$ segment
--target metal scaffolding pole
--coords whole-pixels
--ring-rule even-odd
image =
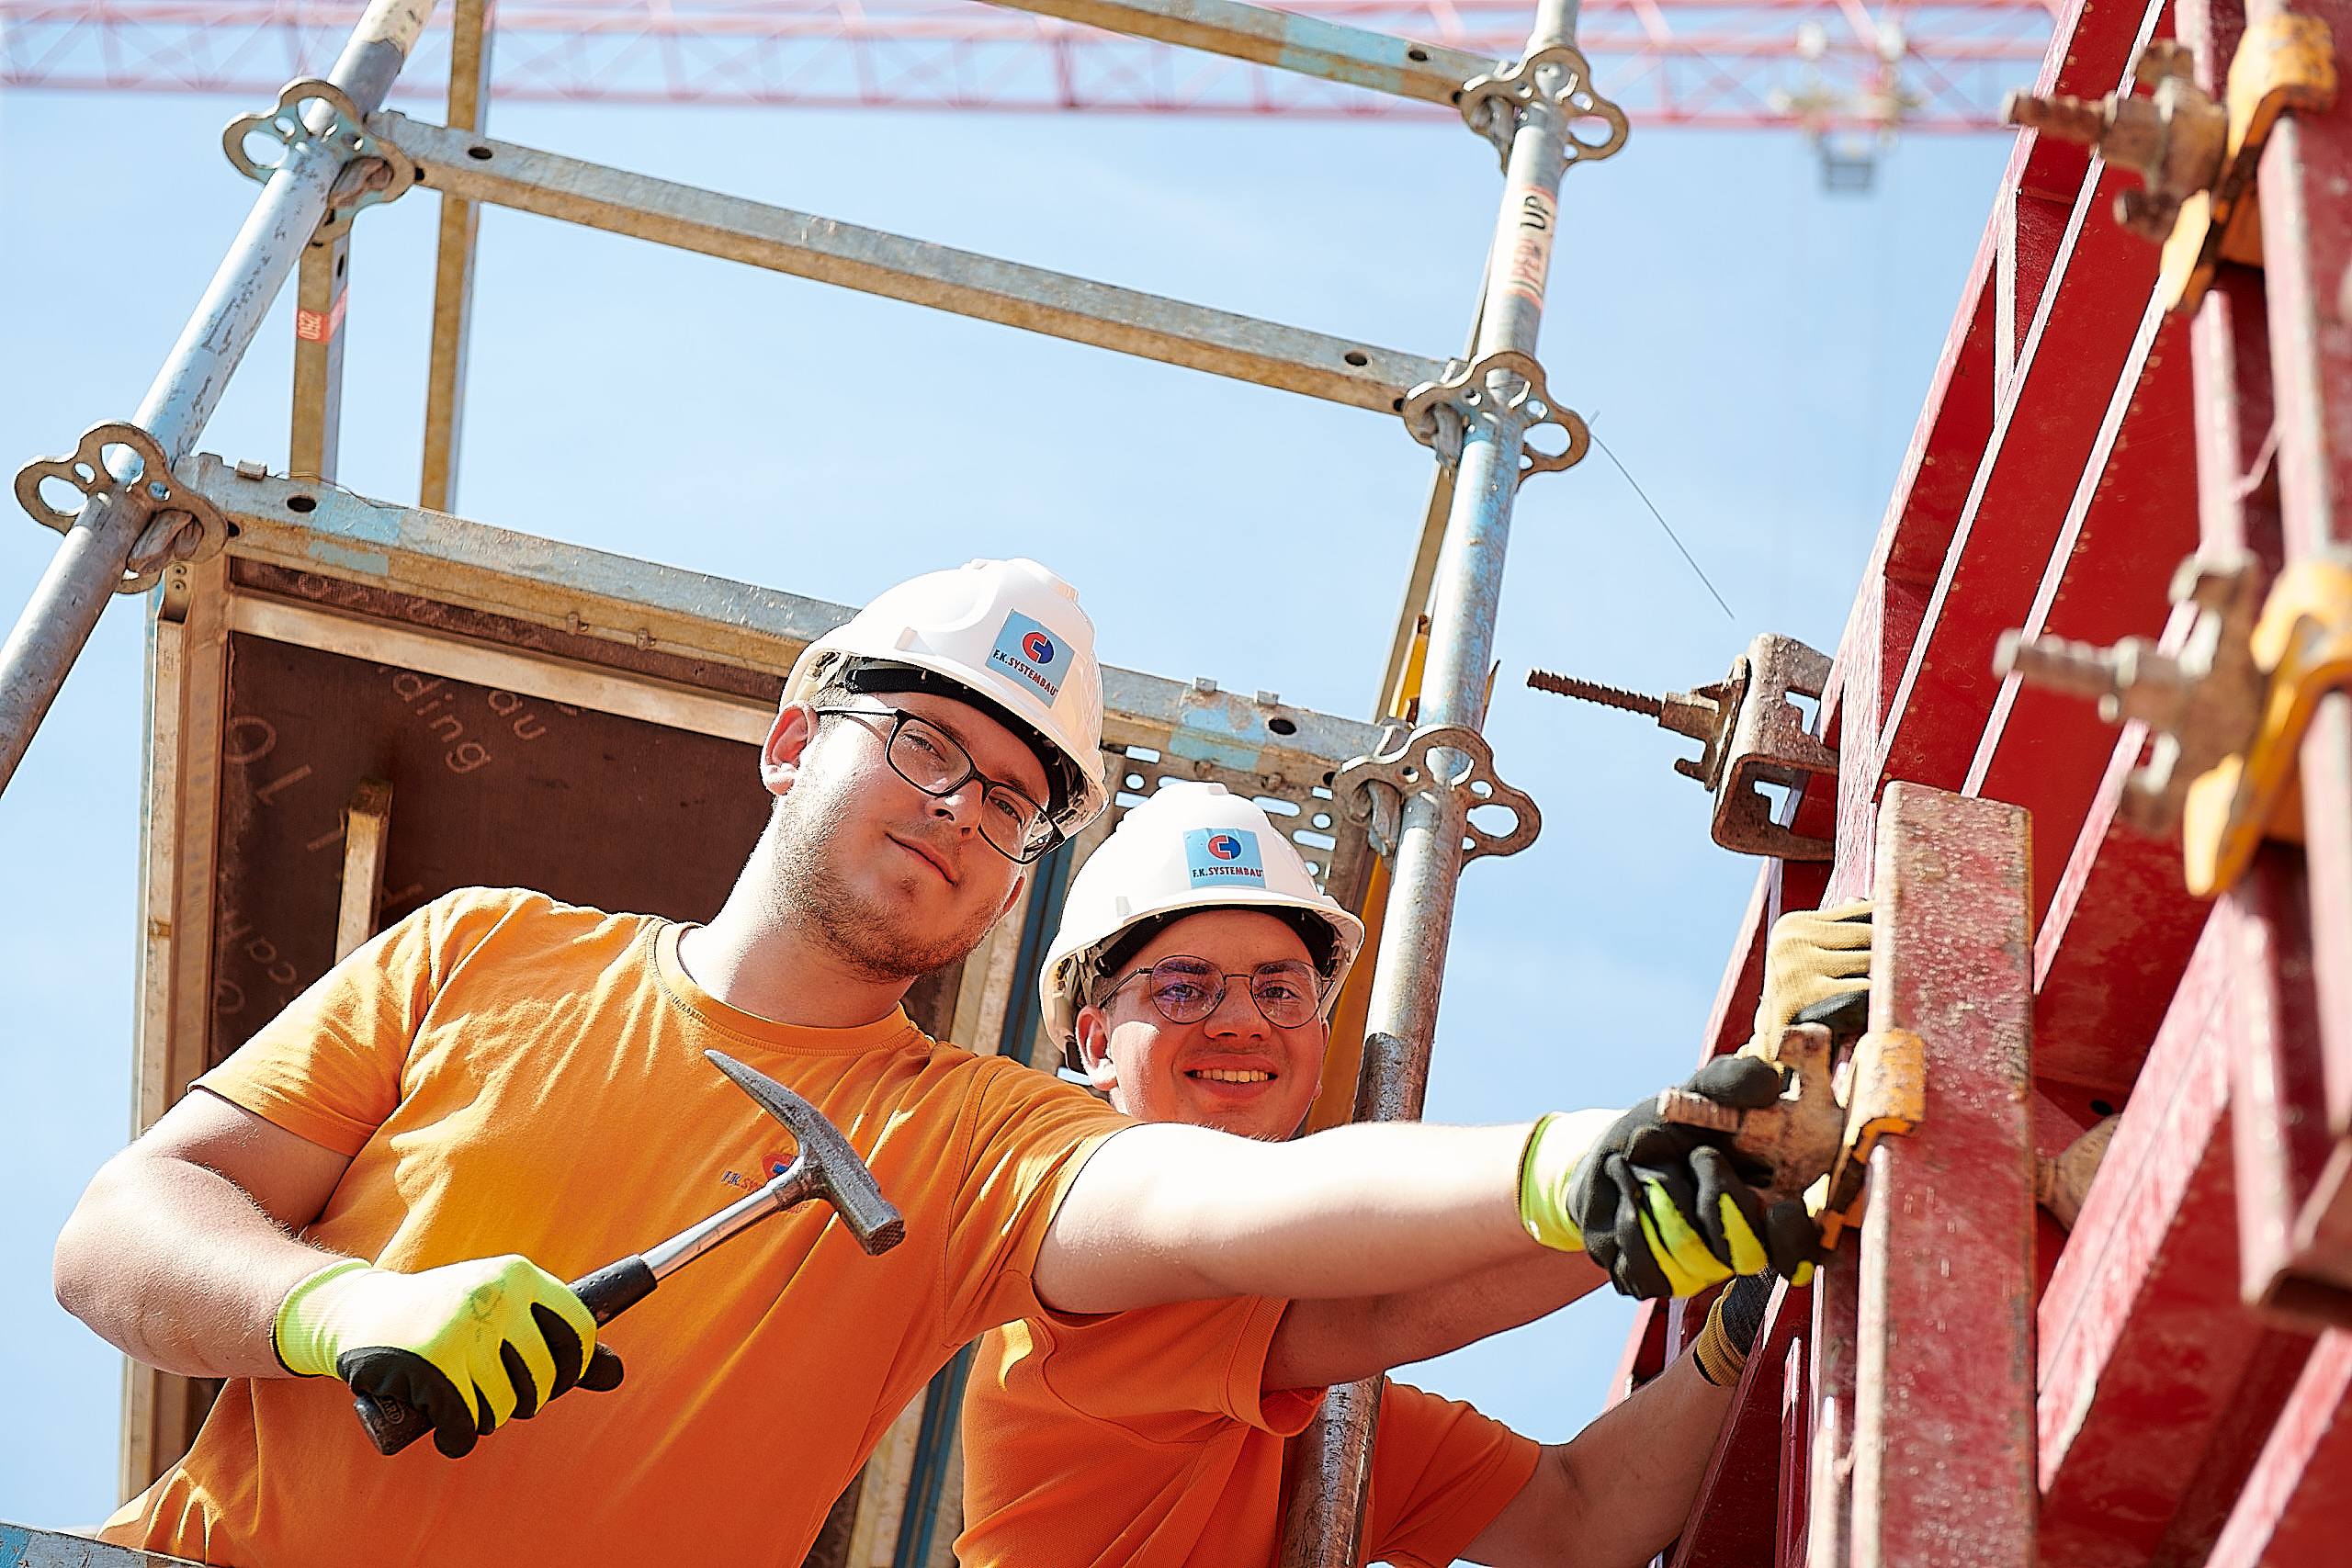
[[[319,228],[346,167],[373,142],[351,119],[377,112],[430,15],[433,0],[373,0],[326,80],[344,106],[317,91],[290,98],[255,130],[275,124],[288,149],[130,423],[92,431],[74,458],[30,466],[18,476],[17,496],[66,536],[0,653],[0,789],[5,789],[110,596],[164,562],[220,546],[226,532],[206,507],[187,505],[170,471],[189,454],[267,311]],[[60,479],[84,490],[86,499],[77,513],[60,513],[40,502],[36,491],[43,479]]]
[[[1440,458],[1458,444],[1459,457],[1430,585],[1429,641],[1417,731],[1402,749],[1349,769],[1374,795],[1402,796],[1388,920],[1383,925],[1356,1107],[1357,1120],[1419,1119],[1459,873],[1468,856],[1519,848],[1535,830],[1532,805],[1495,780],[1477,733],[1484,720],[1495,623],[1514,499],[1523,471],[1566,466],[1583,452],[1582,423],[1549,406],[1535,351],[1555,223],[1557,189],[1568,162],[1611,152],[1623,141],[1623,118],[1591,96],[1587,70],[1573,43],[1577,0],[1542,0],[1524,60],[1472,89],[1464,118],[1497,139],[1508,128],[1506,178],[1469,370],[1444,383],[1444,396],[1413,398],[1406,415],[1433,418]],[[1376,1377],[1330,1391],[1316,1424],[1302,1435],[1282,1558],[1285,1568],[1355,1568],[1363,1549],[1362,1533],[1383,1380]],[[1498,800],[1510,805],[1521,819],[1507,844],[1490,840],[1467,819],[1471,807]],[[1568,434],[1571,450],[1553,458],[1530,447],[1525,438],[1537,423],[1555,423]],[[1613,122],[1612,139],[1597,146],[1572,138],[1571,121],[1598,115]]]

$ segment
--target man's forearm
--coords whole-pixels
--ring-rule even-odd
[[[293,1285],[334,1258],[296,1240],[270,1218],[243,1190],[212,1170],[179,1159],[153,1157],[134,1146],[102,1169],[64,1228],[56,1249],[52,1281],[61,1304],[131,1358],[170,1372],[202,1377],[272,1377],[288,1375],[275,1354],[271,1334],[277,1309]]]
[[[1393,1123],[1350,1125],[1286,1144],[1259,1143],[1187,1125],[1158,1124],[1130,1128],[1107,1140],[1070,1187],[1039,1257],[1035,1287],[1048,1305],[1070,1312],[1108,1312],[1172,1301],[1251,1294],[1308,1298],[1370,1296],[1414,1290],[1537,1252],[1518,1216],[1518,1171],[1527,1127],[1465,1128]]]
[[[1499,1568],[1640,1568],[1683,1529],[1735,1391],[1709,1384],[1687,1352],[1659,1376],[1591,1423],[1567,1444],[1545,1447],[1534,1476],[1464,1552],[1465,1560]]]
[[[1584,1254],[1544,1251],[1415,1292],[1395,1292],[1379,1297],[1293,1302],[1269,1351],[1262,1383],[1268,1389],[1318,1387],[1350,1382],[1449,1351],[1540,1318],[1604,1284],[1608,1276]]]

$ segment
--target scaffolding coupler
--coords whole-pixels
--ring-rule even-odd
[[[1454,822],[1462,841],[1462,863],[1481,856],[1515,854],[1532,844],[1541,831],[1541,813],[1529,795],[1501,781],[1493,769],[1491,747],[1478,731],[1463,725],[1431,725],[1418,729],[1377,755],[1351,760],[1334,776],[1331,787],[1352,820],[1366,825],[1368,840],[1384,857],[1394,858],[1400,832],[1403,800],[1426,795]],[[1487,806],[1510,810],[1515,821],[1508,833],[1489,833],[1471,819],[1470,813]]]

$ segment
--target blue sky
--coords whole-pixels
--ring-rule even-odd
[[[1541,355],[1555,396],[1584,412],[1730,602],[1727,619],[1606,460],[1531,482],[1519,507],[1496,650],[1503,664],[1488,727],[1501,773],[1544,807],[1540,841],[1464,875],[1429,1098],[1431,1119],[1476,1122],[1634,1100],[1686,1072],[1757,865],[1711,845],[1702,792],[1668,770],[1689,746],[1646,723],[1523,690],[1531,663],[1653,691],[1713,681],[1756,631],[1834,647],[1989,206],[2007,140],[1909,140],[1883,159],[1868,197],[1825,194],[1812,152],[1792,134],[1638,131],[1623,155],[1569,174]],[[907,574],[984,555],[1033,555],[1079,584],[1109,662],[1369,717],[1430,463],[1394,420],[496,210],[487,214],[458,512],[478,520],[854,604]],[[1491,148],[1455,125],[498,106],[491,128],[503,139],[1437,357],[1459,351],[1501,185]],[[0,1519],[90,1523],[113,1506],[120,1359],[51,1300],[49,1249],[88,1176],[128,1135],[143,605],[114,605],[0,807],[0,1067],[11,1124],[0,1156]],[[0,93],[0,446],[8,465],[66,450],[90,423],[130,415],[252,199],[217,151],[228,99]],[[415,499],[435,198],[422,191],[361,218],[352,258],[342,482],[391,500]],[[1564,1439],[1595,1412],[1631,1312],[1601,1298],[1411,1373],[1541,1438]],[[291,334],[289,289],[199,446],[283,468]],[[0,612],[14,619],[54,538],[21,516],[0,525]]]

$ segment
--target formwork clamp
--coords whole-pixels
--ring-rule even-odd
[[[2202,897],[2231,885],[2243,874],[2263,838],[2302,839],[2300,792],[2292,789],[2303,738],[2320,699],[2329,692],[2352,684],[2352,558],[2339,555],[2297,562],[2285,570],[2273,585],[2249,638],[2249,652],[2265,682],[2251,737],[2187,786],[2182,816],[2184,870],[2190,891]]]
[[[2184,878],[2191,894],[2207,897],[2237,881],[2264,838],[2301,838],[2301,802],[2292,785],[2301,741],[2322,696],[2352,683],[2352,556],[2340,551],[2291,564],[2272,582],[2257,559],[2243,552],[2188,558],[2175,577],[2173,601],[2195,611],[2173,651],[2146,638],[2130,637],[2109,649],[2006,633],[1994,664],[1997,672],[2099,701],[2101,716],[2111,723],[2140,718],[2159,733],[2150,759],[2127,783],[2122,813],[2135,827],[2157,835],[2181,830]]]
[[[91,426],[71,455],[30,460],[15,476],[15,495],[32,519],[63,535],[71,532],[86,508],[103,497],[138,511],[141,524],[115,592],[137,594],[156,587],[168,565],[206,561],[224,549],[233,530],[218,508],[194,487],[178,481],[159,443],[147,431],[129,423],[112,422]],[[51,505],[41,493],[41,485],[54,479],[83,492],[83,506],[68,513]],[[136,458],[130,478],[121,478],[108,466],[109,450],[126,447]]]
[[[229,162],[245,177],[265,184],[306,143],[335,147],[345,159],[344,169],[328,198],[330,224],[367,207],[396,199],[416,183],[419,172],[413,162],[375,130],[343,88],[320,78],[300,78],[286,85],[273,110],[232,118],[222,132],[222,146]],[[265,137],[283,149],[279,157],[266,163],[254,159],[246,143],[254,136]],[[324,129],[313,128],[309,118],[314,106],[323,106],[333,118]]]
[[[1529,795],[1501,781],[1494,771],[1490,746],[1478,731],[1462,724],[1421,727],[1376,756],[1353,758],[1336,772],[1330,787],[1352,820],[1364,825],[1376,851],[1393,857],[1401,834],[1401,806],[1404,798],[1423,794],[1440,801],[1460,835],[1463,864],[1479,856],[1513,854],[1533,843],[1541,829],[1541,813]],[[1497,807],[1510,811],[1515,823],[1508,833],[1490,833],[1470,818],[1470,812],[1483,807]],[[1441,750],[1454,754],[1450,766],[1431,755]]]
[[[2222,260],[2259,267],[2262,258],[2256,204],[2251,199],[2263,148],[2280,116],[2290,110],[2316,113],[2332,108],[2338,87],[2333,35],[2324,19],[2281,12],[2250,23],[2231,62],[2223,101],[2216,101],[2194,78],[2194,55],[2173,39],[2149,43],[2133,69],[2139,96],[2128,87],[2097,100],[2013,92],[2003,107],[2004,121],[2097,149],[2106,160],[2140,173],[2144,187],[2118,197],[2117,218],[2123,227],[2165,247],[2157,291],[2173,313],[2193,313]]]
[[[1807,1195],[1807,1208],[1814,1213],[1824,1252],[1834,1251],[1843,1233],[1860,1225],[1867,1197],[1865,1179],[1871,1153],[1882,1138],[1913,1133],[1926,1117],[1926,1047],[1920,1036],[1908,1031],[1894,1029],[1863,1033],[1837,1074],[1836,1093],[1846,1116],[1840,1147],[1829,1174]]]

